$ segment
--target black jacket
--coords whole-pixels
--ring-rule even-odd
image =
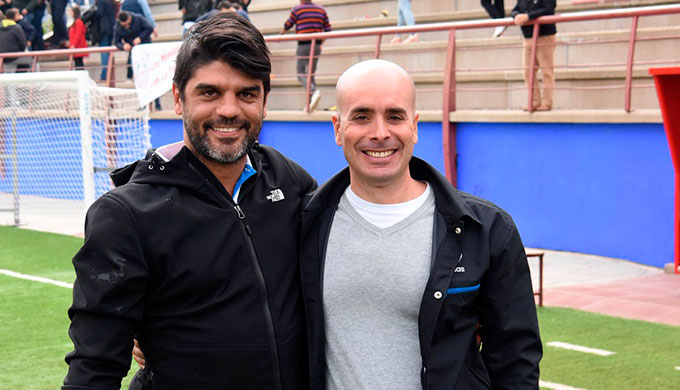
[[[538,389],[539,366],[542,350],[528,265],[520,236],[510,216],[492,203],[454,189],[443,176],[425,162],[414,157],[410,163],[410,173],[415,179],[429,182],[435,194],[435,219],[433,235],[433,262],[421,305],[419,317],[419,337],[422,361],[421,382],[424,389],[471,390],[494,389],[513,390]],[[312,195],[303,211],[301,271],[309,338],[311,389],[325,390],[325,329],[321,286],[323,277],[325,252],[332,221],[341,196],[349,184],[349,171],[345,169],[327,182]],[[475,327],[480,322],[481,352],[476,339]]]
[[[209,11],[213,8],[213,0],[179,0],[178,7],[180,10],[185,9],[186,12],[183,14],[183,18],[182,23],[189,21],[195,21],[202,15]]]
[[[118,389],[130,366],[133,335],[137,335],[149,369],[153,374],[151,389],[278,389],[299,390],[307,387],[305,332],[298,268],[298,248],[302,196],[315,187],[315,181],[301,167],[271,148],[258,146],[249,155],[257,173],[242,184],[238,207],[210,171],[184,147],[167,163],[155,155],[124,168],[113,175],[117,188],[98,199],[89,209],[86,221],[85,243],[73,259],[77,277],[74,287],[74,300],[68,314],[72,321],[69,332],[76,349],[65,358],[70,367],[63,389]]]
[[[87,10],[83,15],[83,22],[86,23],[91,34],[91,42],[95,44],[99,43],[105,36],[112,40],[116,16],[116,10],[111,0],[96,0],[96,10],[91,20],[85,15],[89,16]]]
[[[530,20],[533,20],[541,16],[550,15],[554,15],[556,4],[556,0],[518,0],[510,15],[514,18],[516,15],[524,13],[528,14]],[[539,29],[539,36],[552,35],[556,34],[556,28],[555,24],[542,24]],[[525,38],[532,38],[534,25],[527,25],[525,26],[521,26],[522,33]]]
[[[27,46],[27,40],[24,32],[22,28],[19,24],[12,24],[5,27],[0,27],[0,52],[4,53],[11,52],[23,52]],[[17,58],[7,58],[4,62],[12,62]]]
[[[133,42],[136,38],[140,38],[141,43],[151,43],[150,37],[153,31],[153,26],[141,15],[133,13],[130,13],[131,21],[129,28],[125,28],[119,22],[115,25],[112,44],[122,50],[125,42],[133,46]]]

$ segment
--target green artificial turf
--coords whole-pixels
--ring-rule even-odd
[[[663,390],[680,389],[680,372],[674,368],[680,365],[680,327],[617,318],[562,308],[543,307],[538,309],[539,319],[544,347],[544,356],[541,366],[541,380],[589,390],[638,390],[655,389]],[[69,322],[67,311],[72,299],[72,289],[0,275],[0,390],[58,389],[67,371],[64,357],[73,347],[67,333]],[[83,242],[81,238],[36,232],[0,226],[0,268],[71,283],[75,277],[71,262],[72,257]],[[549,341],[558,341],[617,352],[614,356],[604,357],[561,349],[545,345]],[[123,380],[123,388],[127,389],[129,376]],[[136,369],[136,363],[132,363],[131,373]]]

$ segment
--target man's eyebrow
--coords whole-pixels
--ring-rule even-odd
[[[207,90],[211,89],[216,90],[220,90],[220,88],[216,85],[208,83],[197,83],[194,89],[199,90]],[[239,92],[260,92],[262,88],[258,85],[254,85],[245,87],[239,89]]]
[[[360,113],[371,113],[375,111],[372,108],[368,107],[355,107],[357,108],[353,108],[349,113],[351,115],[357,114]]]
[[[252,85],[254,86],[245,87],[240,89],[239,92],[258,92],[258,94],[261,90],[261,87],[258,85]]]
[[[405,115],[407,114],[407,110],[403,108],[396,107],[394,108],[389,108],[385,111],[389,114],[398,114]]]

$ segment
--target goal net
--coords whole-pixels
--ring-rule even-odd
[[[150,146],[148,108],[139,106],[135,90],[98,87],[89,77],[86,71],[0,74],[0,225],[18,225],[41,230],[72,234],[82,232],[86,210],[94,200],[113,187],[109,177],[111,171],[143,157]]]

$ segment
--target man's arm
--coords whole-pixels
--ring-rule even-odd
[[[74,258],[73,262],[77,277],[73,292],[73,303],[69,311],[71,322],[69,333],[75,349],[65,357],[69,367],[68,373],[64,380],[63,390],[82,389],[120,389],[121,381],[130,368],[133,335],[143,313],[143,298],[146,291],[148,269],[143,254],[142,240],[138,232],[136,224],[126,207],[109,195],[105,195],[94,203],[87,214],[85,242]]]
[[[141,29],[142,29],[138,36],[140,38],[142,42],[151,40],[150,39],[150,37],[154,29],[152,25],[150,24],[148,20],[142,16],[138,16],[140,20],[141,24]]]
[[[112,45],[116,46],[119,50],[125,50],[124,48],[123,35],[122,27],[117,23],[116,22],[113,33]]]
[[[289,17],[284,24],[283,28],[280,32],[280,34],[283,34],[294,26],[297,21],[297,16],[294,11],[291,11]]]
[[[509,216],[505,215],[492,229],[492,255],[491,264],[480,291],[480,332],[482,343],[482,355],[491,379],[494,390],[507,390],[538,389],[539,363],[542,356],[542,348],[528,264],[523,245],[516,227]]]

